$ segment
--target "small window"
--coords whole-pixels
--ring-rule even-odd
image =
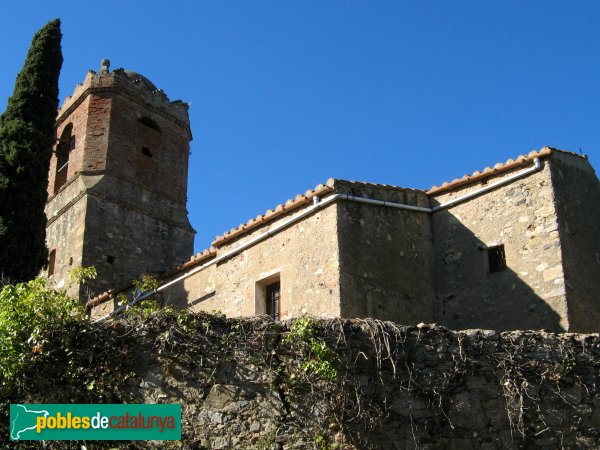
[[[141,124],[156,131],[160,131],[159,127],[156,122],[149,118],[149,117],[144,116],[140,118],[139,117],[138,122]]]
[[[255,314],[260,315],[266,314],[276,320],[280,320],[281,316],[281,290],[280,275],[278,271],[260,280],[255,283]]]
[[[157,166],[161,156],[161,133],[157,123],[148,117],[142,117],[137,120],[136,127],[135,150],[136,177],[141,183],[152,186],[156,186],[159,167]]]
[[[489,272],[492,273],[498,272],[506,269],[506,257],[505,252],[504,245],[497,245],[499,246],[489,247],[487,250],[488,254]]]
[[[106,261],[107,263],[112,265],[115,261],[115,257],[111,255],[107,255],[106,257]]]
[[[56,254],[56,249],[54,249],[49,253],[48,272],[48,276],[52,276],[55,272]]]
[[[280,282],[277,282],[266,286],[266,314],[272,317],[273,319],[278,320],[280,319]]]

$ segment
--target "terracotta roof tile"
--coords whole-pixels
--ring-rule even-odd
[[[390,185],[365,182],[341,180],[331,178],[327,180],[326,184],[319,184],[314,189],[305,191],[304,195],[299,194],[274,208],[266,211],[264,215],[259,215],[215,238],[211,247],[191,257],[190,261],[180,265],[162,275],[161,278],[166,278],[188,269],[216,256],[217,252],[217,247],[280,216],[300,207],[310,202],[314,196],[326,195],[336,190],[336,183],[343,185],[371,187],[382,189],[398,191],[398,190],[420,192],[424,192],[430,195],[435,195],[448,190],[453,189],[497,173],[501,173],[526,164],[537,157],[545,157],[550,155],[554,152],[561,152],[581,156],[575,153],[549,147],[545,147],[539,150],[533,150],[527,155],[521,155],[515,159],[509,159],[505,162],[495,164],[493,168],[487,167],[481,171],[475,171],[471,174],[467,174],[450,182],[447,181],[426,191],[418,189],[406,188]],[[131,283],[120,288],[106,292],[89,301],[85,307],[90,308],[113,298],[117,294],[131,288]]]
[[[161,275],[161,279],[167,278],[173,275],[182,271],[200,264],[213,257],[216,256],[217,250],[213,247],[204,250],[191,257],[190,260],[178,266],[173,269],[168,271]]]
[[[106,291],[95,297],[87,302],[85,306],[86,309],[89,310],[95,306],[106,302],[116,297],[116,295],[132,287],[131,282],[118,288]]]
[[[253,219],[249,219],[246,223],[242,224],[236,228],[234,228],[220,236],[216,237],[212,244],[215,248],[263,224],[304,205],[312,200],[315,196],[327,194],[333,191],[332,182],[332,178],[325,184],[319,184],[314,189],[305,191],[304,195],[298,194],[294,200],[288,199],[285,203],[277,205],[275,208],[267,210],[264,215],[260,215]]]
[[[445,182],[440,186],[434,186],[427,191],[427,195],[435,195],[440,193],[475,181],[493,174],[500,173],[510,170],[525,164],[531,161],[537,157],[546,157],[550,155],[554,152],[559,152],[566,153],[578,156],[583,156],[572,152],[548,147],[544,147],[539,150],[534,150],[525,155],[521,155],[515,159],[509,159],[505,162],[495,164],[493,168],[487,167],[481,171],[476,171],[469,175],[465,175],[460,179],[456,179],[451,182]]]
[[[338,179],[330,179],[332,186],[336,183],[344,183],[344,184],[369,187],[380,189],[396,191],[426,192],[424,190],[420,189],[402,187],[394,185],[374,183],[370,182],[358,181],[354,181]]]

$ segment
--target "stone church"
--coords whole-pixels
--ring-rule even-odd
[[[117,293],[131,291],[130,281],[146,273],[160,274],[159,294],[164,303],[197,311],[220,311],[229,316],[269,315],[282,320],[307,314],[318,317],[372,317],[407,324],[434,322],[451,328],[530,329],[582,332],[600,332],[600,183],[586,156],[547,147],[427,190],[332,179],[217,237],[208,249],[192,257],[194,232],[187,218],[186,200],[190,131],[187,104],[171,100],[146,77],[125,69],[110,70],[106,59],[98,73],[91,71],[60,108],[57,120],[57,142],[49,173],[47,243],[51,254],[47,272],[61,286],[71,267],[94,265],[100,276],[87,287],[75,287],[74,294],[89,299],[87,306],[92,317],[105,317],[117,308]]]

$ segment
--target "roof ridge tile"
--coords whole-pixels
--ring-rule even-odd
[[[277,205],[273,208],[268,210],[263,214],[258,216],[254,219],[250,219],[237,227],[230,230],[215,238],[212,243],[213,247],[218,247],[240,235],[257,227],[279,216],[287,213],[309,202],[314,196],[328,193],[334,190],[335,179],[331,178],[325,183],[318,184],[314,189],[309,189],[303,194],[296,195],[294,199],[289,199],[285,202]]]
[[[545,157],[550,155],[554,152],[560,152],[581,157],[585,157],[573,152],[545,146],[538,150],[532,150],[526,155],[522,154],[514,159],[511,158],[504,162],[498,162],[492,167],[487,166],[481,171],[474,171],[471,175],[466,174],[461,179],[455,179],[450,182],[446,181],[439,185],[435,185],[425,192],[429,195],[439,194],[444,191],[467,184],[481,178],[487,177],[492,174],[506,171],[522,165],[538,157]]]

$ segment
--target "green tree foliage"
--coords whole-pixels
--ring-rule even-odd
[[[8,101],[7,109],[0,118],[0,274],[15,281],[33,279],[46,264],[48,253],[45,243],[45,230],[46,220],[44,208],[47,197],[48,170],[54,137],[54,127],[58,102],[58,80],[62,62],[60,20],[56,19],[47,24],[35,34],[22,70],[17,77],[13,94]]]
[[[3,382],[8,383],[25,368],[31,360],[33,354],[42,353],[47,340],[53,333],[60,332],[71,323],[78,321],[87,320],[81,302],[77,299],[70,297],[64,289],[53,289],[47,278],[39,277],[26,283],[10,284],[5,285],[0,292],[0,388]],[[93,267],[76,269],[72,274],[71,279],[75,282],[85,282],[86,279],[95,278],[96,272]]]

